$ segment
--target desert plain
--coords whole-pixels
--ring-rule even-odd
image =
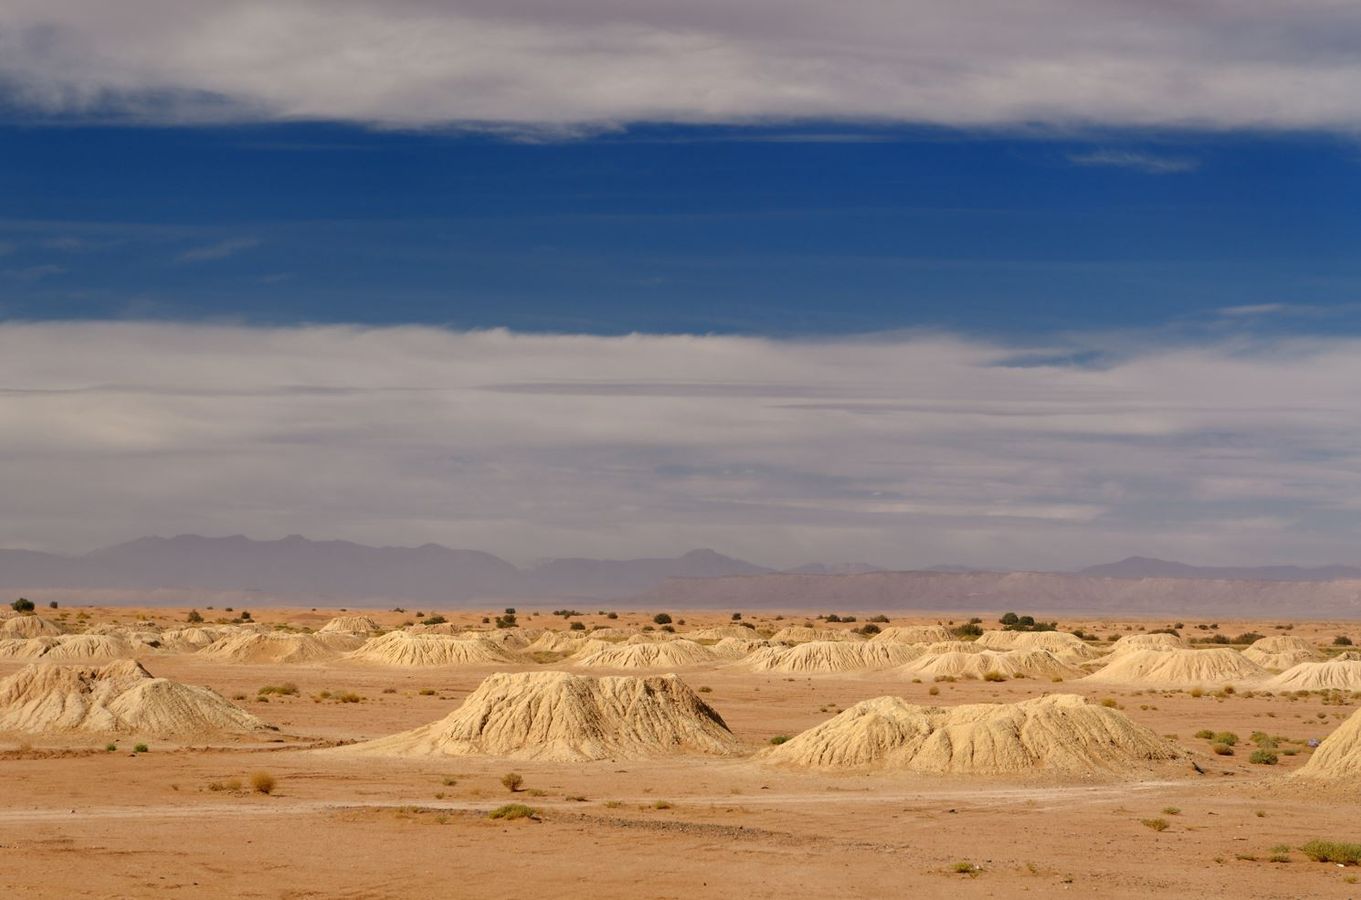
[[[1003,632],[998,610],[893,615],[862,634],[877,611],[840,611],[836,623],[807,612],[728,613],[646,610],[564,615],[518,608],[514,628],[495,627],[502,610],[257,609],[243,622],[239,610],[199,609],[202,633],[187,634],[188,608],[63,607],[0,620],[0,882],[7,897],[667,897],[1104,896],[1355,897],[1361,868],[1306,853],[1312,842],[1361,841],[1361,760],[1343,727],[1325,768],[1311,762],[1355,710],[1361,690],[1340,637],[1361,642],[1361,622],[1058,617],[1062,652],[1007,650],[1047,633]],[[109,672],[130,680],[138,699],[97,699]],[[982,704],[1019,714],[960,723],[958,709]],[[935,640],[976,618],[985,635]],[[1011,705],[1065,694],[1060,709]],[[73,674],[65,687],[48,684],[56,667]]]

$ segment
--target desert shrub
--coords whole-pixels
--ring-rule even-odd
[[[1253,632],[1245,632],[1233,638],[1231,643],[1238,644],[1251,644],[1258,640],[1262,639],[1263,635]]]
[[[958,861],[951,866],[951,871],[958,874],[968,875],[973,878],[981,871],[980,867],[968,861]]]
[[[661,800],[657,800],[652,804],[652,808],[658,810],[667,810],[673,808],[673,806],[669,801]]]
[[[1273,750],[1264,748],[1260,748],[1253,751],[1249,758],[1250,763],[1265,765],[1276,765],[1278,762],[1278,754]]]
[[[429,626],[443,624],[447,623],[447,618],[441,615],[436,614],[428,617],[422,620],[421,624]]]
[[[1113,698],[1103,698],[1100,702],[1100,706],[1107,708],[1115,708],[1118,706],[1118,702]]]
[[[772,745],[778,746],[790,740],[790,736],[786,735],[778,735],[771,738],[768,742]]]
[[[262,696],[267,695],[293,696],[299,694],[299,688],[297,684],[292,682],[285,682],[278,685],[267,685],[260,688],[257,693]]]
[[[191,624],[198,624],[203,622],[203,616],[195,609],[191,609],[186,617],[186,621]]]
[[[1333,643],[1336,646],[1352,646],[1353,642],[1350,638],[1344,635],[1339,635],[1334,638]]]
[[[459,782],[455,776],[444,776],[441,780],[442,785],[447,786],[454,786]]]
[[[276,787],[277,783],[275,776],[268,772],[264,771],[257,771],[250,776],[250,783],[253,790],[258,793],[267,795],[272,794]]]
[[[572,621],[569,625],[569,630],[578,631],[585,631],[585,624],[580,621]]]
[[[659,613],[653,616],[653,622],[658,625],[672,624],[672,617],[666,613]]]
[[[514,820],[526,818],[537,819],[539,814],[535,808],[522,804],[514,803],[504,805],[488,813],[489,819]]]
[[[524,779],[519,773],[511,772],[502,776],[501,783],[507,790],[513,793],[519,791],[523,784]]]
[[[23,597],[17,599],[10,604],[12,609],[17,612],[22,613],[32,612],[35,608],[33,602]]]
[[[1234,746],[1238,743],[1239,739],[1238,735],[1233,732],[1226,731],[1215,733],[1213,740],[1217,743],[1226,744],[1230,746]]]
[[[114,752],[118,749],[115,743],[109,742],[105,747],[106,752]]]
[[[1141,819],[1141,824],[1157,832],[1165,831],[1169,826],[1168,820],[1161,818]]]
[[[418,691],[420,696],[433,696],[437,693],[435,689],[429,688],[423,688]]]
[[[1209,729],[1201,729],[1195,733],[1194,737],[1206,740],[1213,740],[1216,733]]]
[[[1300,847],[1301,851],[1314,862],[1331,862],[1343,865],[1354,865],[1361,864],[1361,844],[1317,840],[1313,840]]]
[[[965,640],[979,637],[984,633],[981,625],[969,623],[954,627],[950,629],[951,634],[958,639]]]
[[[940,692],[939,687],[932,685],[928,690],[928,694],[932,696],[938,696]]]
[[[1169,806],[1164,808],[1160,811],[1165,815],[1175,816],[1181,814],[1181,808],[1173,806]]]
[[[1214,743],[1212,746],[1212,750],[1216,755],[1227,756],[1232,756],[1234,753],[1232,746],[1224,743]]]
[[[149,748],[147,744],[143,743],[139,743],[134,746],[134,753],[145,753],[149,752]]]
[[[858,629],[859,633],[866,635],[872,635],[880,633],[881,630],[879,626],[871,623],[868,623],[863,625]]]

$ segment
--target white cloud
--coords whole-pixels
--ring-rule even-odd
[[[1076,165],[1085,166],[1111,167],[1132,169],[1149,174],[1176,174],[1194,171],[1199,167],[1199,161],[1191,158],[1166,156],[1130,151],[1098,150],[1086,153],[1069,155],[1069,160]]]
[[[81,0],[10,0],[0,8],[0,74],[21,104],[57,114],[118,114],[158,121],[324,118],[408,126],[460,123],[563,128],[632,121],[731,122],[819,118],[902,121],[962,125],[1024,124],[1354,129],[1361,121],[1361,25],[1353,4],[1336,0],[1195,0],[1158,4],[1129,0],[970,0],[958,3],[788,0],[695,0],[660,2],[509,0],[324,0],[129,0],[107,5]]]
[[[945,561],[1035,567],[1074,565],[1137,552],[1214,562],[1354,560],[1361,527],[1361,341],[1348,339],[1119,348],[1101,368],[1064,365],[998,366],[1018,355],[1060,358],[1076,347],[1004,347],[948,336],[911,335],[859,340],[787,341],[717,336],[580,336],[343,327],[251,328],[135,323],[0,324],[0,489],[12,514],[0,521],[0,545],[81,549],[146,533],[300,533],[386,544],[436,542],[487,549],[521,561],[544,555],[630,556],[712,546],[772,564],[843,558],[909,566]]]
[[[220,241],[210,244],[189,249],[180,254],[178,258],[180,262],[197,262],[221,260],[230,257],[259,245],[259,240],[254,238],[234,238]]]

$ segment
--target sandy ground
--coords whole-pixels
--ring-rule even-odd
[[[308,748],[389,734],[444,717],[491,669],[392,670],[341,663],[261,666],[212,663],[187,655],[145,657],[152,673],[212,687],[280,728],[280,740],[209,748],[160,744],[135,755],[128,740],[106,753],[103,740],[0,738],[0,893],[6,896],[479,897],[823,897],[1072,895],[1076,896],[1361,897],[1360,869],[1311,862],[1296,849],[1272,862],[1273,848],[1315,839],[1361,841],[1361,794],[1302,786],[1286,776],[1307,758],[1307,750],[1272,767],[1250,765],[1246,745],[1231,757],[1214,756],[1196,730],[1264,731],[1294,739],[1322,738],[1355,709],[1308,698],[1220,696],[1029,680],[920,684],[880,675],[789,677],[714,667],[683,671],[753,753],[862,699],[887,694],[943,704],[1019,699],[1059,689],[1115,701],[1133,719],[1175,739],[1206,772],[1198,775],[1187,761],[1167,764],[1139,780],[1069,781],[850,774],[834,776],[777,770],[748,758],[546,764],[487,759],[432,761],[352,759]],[[1223,633],[1298,634],[1325,645],[1348,628],[1342,623],[1297,622],[1289,633],[1260,621],[1219,623]],[[149,615],[166,625],[183,621],[185,610],[90,610],[88,621],[133,621]],[[338,610],[260,610],[256,619],[317,627]],[[278,778],[273,795],[210,788],[264,770]],[[1064,626],[1115,634],[1174,622],[1063,621]],[[485,813],[511,800],[536,807],[537,819],[490,821]],[[257,701],[257,689],[288,680],[299,685],[299,696]],[[673,613],[691,628],[727,622],[727,615]],[[648,616],[623,614],[616,620],[585,616],[596,624],[641,626]],[[522,625],[562,627],[562,619],[520,612]],[[512,797],[499,780],[512,769],[524,776],[524,788]],[[313,699],[322,691],[359,693],[358,704]],[[895,617],[893,625],[967,618],[953,615]],[[759,625],[804,624],[804,614],[771,615]],[[411,619],[410,612],[377,615],[387,627]],[[1161,818],[1169,827],[1156,832],[1142,821]],[[22,664],[4,659],[0,677]]]

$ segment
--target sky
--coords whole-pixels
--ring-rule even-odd
[[[1361,360],[1361,9],[1344,2],[1045,0],[1036,3],[706,2],[334,0],[326,3],[13,1],[0,10],[0,494],[0,546],[76,552],[145,534],[303,534],[385,544],[436,542],[489,550],[517,561],[560,555],[670,555],[704,545],[773,565],[823,561],[1065,568],[1138,553],[1219,564],[1361,562],[1361,418],[1352,395]]]

